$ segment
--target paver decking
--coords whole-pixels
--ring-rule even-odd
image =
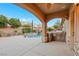
[[[0,38],[0,56],[73,56],[74,55],[72,51],[69,49],[65,43],[66,42],[57,42],[53,41],[55,42],[46,43],[42,43],[40,38],[35,38],[31,39],[25,38],[22,36],[14,36],[10,37],[6,37]]]

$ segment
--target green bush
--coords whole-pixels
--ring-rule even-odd
[[[58,25],[55,25],[53,26],[55,30],[57,28],[60,26]]]
[[[31,31],[34,32],[36,32],[36,30]]]
[[[49,30],[47,31],[50,31],[55,30],[51,27],[47,29]]]
[[[6,18],[4,15],[0,15],[0,28],[6,27],[6,26],[8,22],[7,16]]]
[[[31,25],[29,24],[26,24],[22,25],[22,27],[31,27]]]
[[[18,20],[20,19],[12,18],[9,20],[9,23],[11,26],[16,28],[21,26],[21,22]]]
[[[9,24],[13,27],[17,28],[17,27],[21,26],[21,24],[20,20],[16,18],[12,18],[8,19],[9,18],[3,15],[0,15],[0,28],[6,27],[7,25],[8,24]]]
[[[6,27],[6,23],[2,22],[0,22],[0,28]]]
[[[30,28],[23,28],[22,31],[24,33],[28,33],[32,32],[32,29]]]

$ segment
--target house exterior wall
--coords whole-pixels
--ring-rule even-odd
[[[75,7],[75,11],[74,14],[75,12],[74,17],[75,17],[74,20],[75,18],[74,23],[74,48],[76,55],[79,55],[79,5],[76,5]]]
[[[73,51],[74,49],[74,5],[72,5],[69,11],[69,29],[68,38],[68,42],[69,46]]]
[[[69,19],[65,21],[66,23],[66,42],[70,48],[70,49],[74,51],[76,55],[79,55],[79,5],[77,5],[73,4],[75,5],[71,6],[69,13]]]

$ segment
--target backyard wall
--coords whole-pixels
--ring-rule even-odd
[[[0,30],[0,37],[11,36],[15,35],[19,35],[22,34],[22,30],[19,28],[16,29],[12,28],[3,28],[1,29]]]

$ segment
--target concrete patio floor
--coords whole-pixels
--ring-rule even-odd
[[[13,36],[11,37],[4,37],[0,38],[0,56],[73,56],[74,54],[67,46],[65,43],[66,42],[57,42],[53,41],[55,42],[46,43],[42,43],[40,38],[33,38],[31,39],[25,38],[22,36]]]

